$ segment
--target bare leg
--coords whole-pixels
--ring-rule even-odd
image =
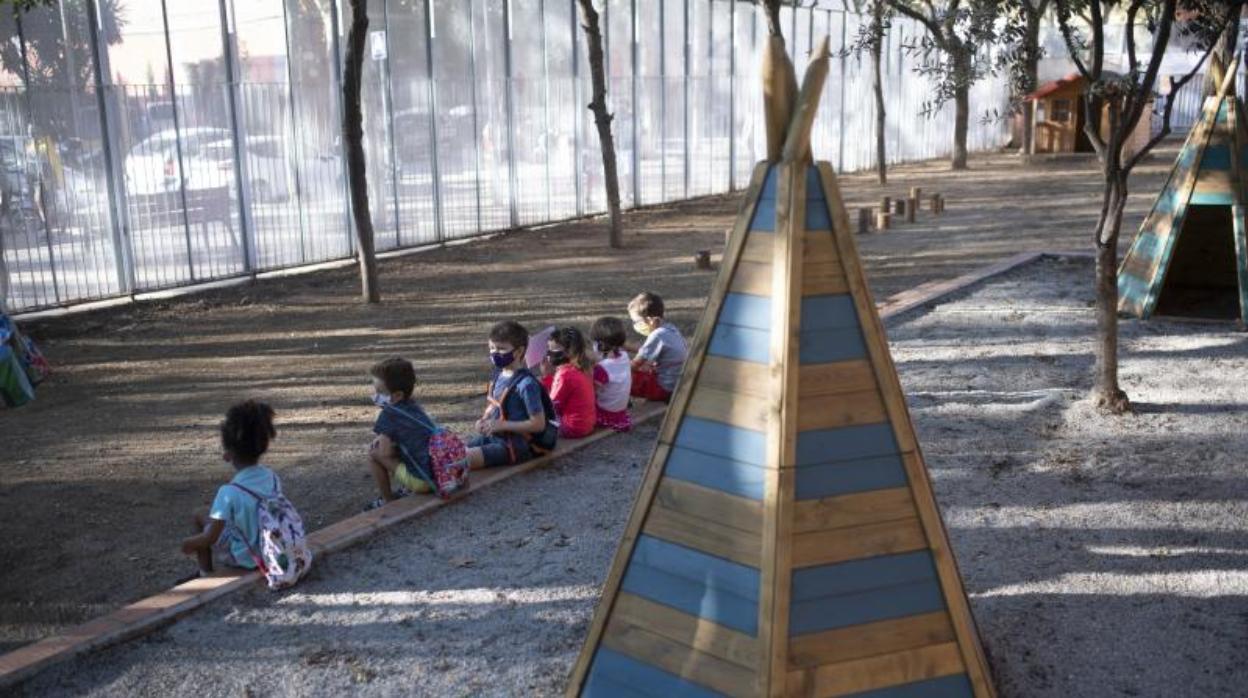
[[[483,453],[481,448],[475,447],[466,449],[467,462],[470,470],[477,470],[485,467],[485,462]]]
[[[197,563],[202,573],[209,573],[213,572],[213,559],[211,546],[200,548],[196,551]],[[208,518],[204,512],[196,512],[193,516],[194,527],[193,532],[197,534],[203,533],[205,528],[208,524]]]
[[[396,498],[392,490],[391,479],[391,474],[400,464],[399,459],[394,456],[395,449],[392,441],[384,435],[376,438],[371,445],[369,455],[369,465],[380,495],[384,501],[392,501]]]

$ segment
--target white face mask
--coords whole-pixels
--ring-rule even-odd
[[[372,398],[374,404],[379,407],[383,407],[391,404],[391,399],[389,395],[380,394],[375,392]]]

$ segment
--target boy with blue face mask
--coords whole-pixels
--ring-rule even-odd
[[[475,426],[477,434],[467,445],[467,458],[471,469],[519,464],[532,458],[534,438],[541,434],[549,436],[548,427],[554,427],[545,408],[544,389],[537,378],[528,370],[525,359],[529,338],[528,331],[516,321],[502,321],[491,329],[488,344],[494,374],[487,393],[487,407]]]
[[[369,466],[378,488],[380,497],[370,502],[365,509],[373,509],[413,492],[427,492],[431,490],[424,477],[412,469],[422,469],[426,477],[431,473],[428,449],[429,440],[435,426],[433,421],[412,397],[416,380],[413,365],[399,356],[380,361],[369,371],[373,379],[373,401],[380,409],[372,430],[376,435],[369,451]],[[400,485],[397,491],[392,489],[392,479]]]

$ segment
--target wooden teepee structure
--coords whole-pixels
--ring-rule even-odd
[[[1238,59],[1224,72],[1215,61],[1210,73],[1221,78],[1216,94],[1206,97],[1200,122],[1192,129],[1167,180],[1118,270],[1119,310],[1146,319],[1155,313],[1231,317],[1248,325],[1248,240],[1245,221],[1246,176],[1248,137],[1241,103],[1236,97],[1233,87]]]
[[[773,39],[764,57],[769,159],[757,165],[690,353],[569,686],[567,695],[622,696],[718,695],[745,696],[817,695],[994,696],[994,689],[875,307],[867,288],[834,172],[828,163],[811,164],[809,133],[828,68],[827,41],[813,54],[800,94],[782,44]]]

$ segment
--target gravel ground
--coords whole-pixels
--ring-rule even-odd
[[[1139,411],[1121,419],[1099,415],[1083,398],[1091,367],[1090,260],[1045,260],[954,300],[898,319],[890,330],[892,344],[973,605],[1003,696],[1242,696],[1248,647],[1247,484],[1243,476],[1248,438],[1248,336],[1220,325],[1162,322],[1123,325],[1123,385]],[[150,637],[50,670],[22,687],[30,695],[220,696],[283,695],[551,695],[559,692],[578,648],[657,429],[650,425],[631,435],[608,439],[551,468],[508,482],[320,563],[307,583],[281,596],[258,591],[232,596]]]

